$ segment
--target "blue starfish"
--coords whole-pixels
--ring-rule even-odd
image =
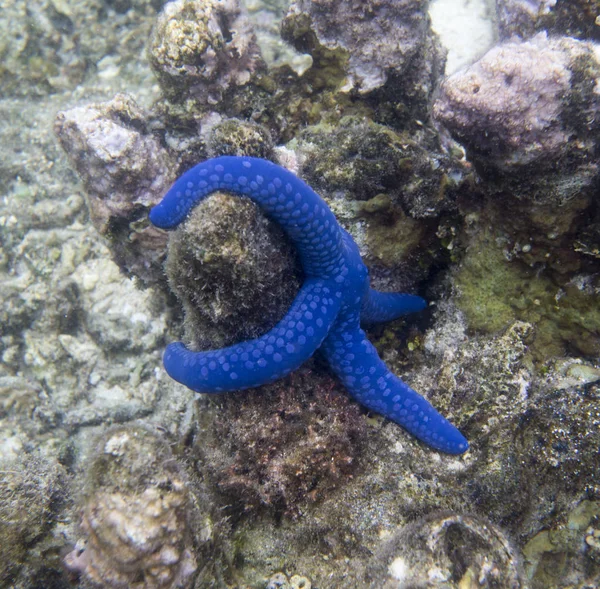
[[[388,321],[401,315],[423,309],[427,305],[421,297],[406,294],[377,292],[369,287],[368,271],[352,238],[339,224],[325,202],[305,183],[289,171],[266,160],[247,157],[223,156],[200,163],[180,177],[149,215],[151,222],[159,228],[172,229],[184,221],[193,207],[210,193],[221,190],[249,197],[272,219],[280,224],[297,248],[305,275],[305,281],[286,316],[270,331],[259,338],[221,349],[203,352],[190,351],[181,343],[172,343],[166,349],[163,359],[166,371],[172,378],[197,392],[212,393],[250,388],[274,381],[296,369],[319,349],[324,355],[332,369],[359,403],[399,424],[420,440],[434,448],[452,454],[460,454],[468,450],[468,442],[460,432],[434,409],[431,404],[388,370],[360,327],[360,322]]]

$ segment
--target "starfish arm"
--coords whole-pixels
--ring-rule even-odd
[[[403,427],[410,433],[426,444],[440,451],[451,454],[463,454],[468,448],[468,443],[464,436],[447,420],[437,412],[429,402],[394,375],[379,358],[377,352],[360,328],[349,329],[346,321],[332,330],[321,347],[332,368],[348,390],[357,401],[371,410],[380,413]]]
[[[427,302],[419,296],[401,293],[394,293],[380,292],[373,289],[369,289],[362,302],[360,317],[361,323],[367,324],[390,321],[403,315],[415,312],[420,311],[427,306]]]
[[[342,235],[337,220],[323,199],[293,173],[269,161],[250,157],[221,156],[198,164],[180,177],[170,189],[159,204],[152,208],[149,215],[151,222],[159,228],[172,229],[183,221],[196,204],[213,192],[222,190],[246,196],[258,204],[266,214],[282,226],[298,250],[305,273],[309,276],[334,277],[340,273],[343,262]]]
[[[359,250],[352,237],[341,228],[327,205],[311,188],[289,171],[265,160],[246,157],[222,156],[197,165],[178,179],[159,204],[150,211],[150,221],[158,227],[169,230],[181,224],[195,205],[212,192],[222,190],[248,197],[284,229],[297,248],[307,279],[287,315],[269,332],[262,337],[223,349],[204,352],[191,352],[181,343],[169,344],[164,355],[164,364],[169,376],[196,391],[211,393],[249,388],[276,380],[300,366],[320,346],[332,367],[354,397],[368,408],[383,414],[432,447],[451,454],[461,454],[468,449],[468,441],[422,397],[389,371],[359,327],[359,314],[364,321],[384,321],[425,307],[425,301],[419,297],[395,293],[380,293],[368,288],[368,272],[361,259]]]
[[[180,342],[170,344],[166,349],[163,358],[165,368],[170,377],[197,392],[214,393],[250,388],[274,381],[286,375],[297,368],[313,355],[326,336],[338,313],[341,304],[339,297],[335,296],[332,282],[318,279],[307,279],[285,317],[271,330],[259,338],[221,349],[196,353],[188,349]]]

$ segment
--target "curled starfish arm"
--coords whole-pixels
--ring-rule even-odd
[[[360,318],[362,324],[370,324],[378,322],[385,322],[393,320],[403,315],[423,310],[427,305],[426,301],[419,296],[402,293],[394,293],[380,292],[373,289],[369,289],[362,302]]]
[[[198,164],[182,175],[170,189],[159,204],[152,208],[149,217],[155,226],[165,229],[173,229],[183,221],[194,207],[209,194],[221,190],[248,197],[259,205],[264,212],[284,229],[296,247],[307,276],[333,277],[339,272],[342,261],[342,235],[337,220],[323,199],[305,183],[291,172],[266,160],[248,157],[221,156]]]
[[[468,442],[458,429],[436,411],[430,403],[392,373],[380,359],[375,349],[360,328],[348,329],[348,324],[343,324],[343,330],[333,328],[321,347],[331,367],[354,398],[360,403],[369,409],[379,413],[397,423],[421,441],[436,449],[449,454],[463,454],[468,448]],[[360,357],[360,363],[355,362]]]
[[[339,298],[335,296],[331,282],[317,279],[307,279],[286,315],[274,328],[261,337],[221,349],[202,352],[191,351],[180,342],[172,343],[166,348],[163,358],[165,369],[172,378],[197,392],[216,393],[251,388],[277,380],[296,369],[312,356],[327,334],[337,315],[341,304]]]

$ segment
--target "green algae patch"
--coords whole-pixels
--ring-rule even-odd
[[[484,229],[472,241],[455,276],[455,284],[459,293],[458,304],[465,315],[470,328],[485,333],[493,333],[505,328],[518,319],[534,324],[535,332],[530,350],[534,358],[539,361],[575,350],[586,355],[597,355],[600,350],[600,310],[598,306],[597,278],[577,276],[564,283],[559,283],[545,271],[529,266],[517,259],[508,260],[501,245],[490,230]]]
[[[296,18],[285,18],[282,23],[281,30],[282,37],[293,45],[299,52],[312,54],[313,66],[307,72],[311,85],[317,90],[336,88],[342,85],[345,81],[350,57],[348,51],[341,47],[329,48],[321,44],[312,28],[313,24],[307,15],[301,15]]]
[[[419,246],[426,234],[426,226],[422,221],[413,219],[404,213],[400,207],[392,205],[383,195],[379,195],[365,202],[359,202],[359,216],[364,216],[367,220],[365,231],[365,242],[371,255],[387,267],[394,267],[405,261]],[[377,221],[373,222],[373,215],[380,217]],[[389,202],[389,208],[379,206]]]

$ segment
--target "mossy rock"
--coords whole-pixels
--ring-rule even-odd
[[[535,325],[535,336],[530,348],[534,358],[540,361],[565,354],[572,350],[584,355],[597,356],[600,351],[600,309],[598,305],[597,285],[578,282],[575,278],[563,277],[564,282],[559,283],[555,277],[536,267],[530,267],[518,259],[508,260],[491,230],[483,229],[472,241],[459,268],[455,274],[454,283],[459,293],[458,305],[465,314],[470,328],[485,333],[493,333],[505,328],[518,319]],[[588,278],[596,284],[598,279]]]

